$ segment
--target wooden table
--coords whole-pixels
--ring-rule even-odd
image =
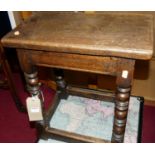
[[[12,47],[17,49],[18,57],[28,85],[28,89],[31,95],[40,95],[36,66],[43,66],[56,68],[73,70],[104,74],[112,75],[117,77],[116,83],[117,87],[116,93],[112,94],[101,91],[90,90],[85,88],[80,88],[67,85],[59,71],[60,70],[55,70],[56,74],[56,81],[58,89],[52,105],[47,111],[43,110],[44,120],[39,122],[45,132],[49,134],[71,138],[83,142],[107,142],[104,140],[93,137],[85,136],[56,129],[49,127],[49,121],[53,114],[58,104],[58,101],[62,98],[67,98],[68,94],[90,97],[91,98],[100,99],[108,101],[114,101],[115,105],[114,123],[113,126],[112,142],[123,142],[128,110],[130,94],[133,77],[135,61],[137,59],[150,60],[153,53],[153,20],[152,16],[143,14],[123,13],[115,13],[101,12],[94,14],[85,14],[81,12],[76,13],[70,12],[40,12],[36,13],[29,19],[20,25],[14,30],[8,34],[1,40],[4,47]]]

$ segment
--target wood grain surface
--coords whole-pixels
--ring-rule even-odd
[[[81,12],[76,13],[72,12],[37,12],[29,19],[24,22],[11,32],[2,39],[2,42],[4,46],[10,47],[42,50],[49,51],[65,52],[83,54],[91,55],[110,56],[114,56],[130,58],[139,59],[151,59],[153,52],[153,16],[146,14],[123,13],[101,12],[93,14],[85,14]],[[19,35],[15,35],[15,31],[19,31]]]

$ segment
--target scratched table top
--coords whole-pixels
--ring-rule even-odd
[[[153,52],[153,17],[147,14],[125,13],[100,12],[93,14],[86,14],[82,12],[35,12],[32,17],[22,23],[13,30],[3,37],[1,41],[4,47],[8,47],[28,49],[48,51],[64,52],[69,53],[104,56],[110,56],[130,58],[137,59],[151,59]]]

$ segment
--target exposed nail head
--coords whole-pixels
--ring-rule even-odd
[[[21,33],[19,31],[15,31],[14,34],[15,35],[17,36]]]

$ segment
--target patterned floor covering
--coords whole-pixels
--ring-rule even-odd
[[[67,100],[61,100],[60,104],[59,104],[57,109],[50,122],[51,127],[52,127],[68,131],[73,132],[84,135],[91,136],[99,138],[102,138],[106,140],[111,140],[113,122],[114,108],[114,104],[110,102],[99,101],[81,97],[73,96],[69,96]],[[126,129],[125,134],[124,142],[127,143],[136,143],[138,140],[139,126],[140,104],[139,98],[135,97],[131,97],[130,99],[130,103],[128,116]],[[50,139],[46,140],[40,139],[39,141],[40,143],[61,142],[53,139]]]

